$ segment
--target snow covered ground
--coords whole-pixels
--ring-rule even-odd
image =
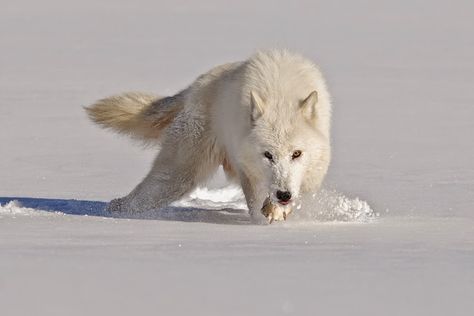
[[[467,1],[329,1],[325,3],[258,1],[118,1],[5,0],[1,3],[0,18],[0,299],[0,315],[127,315],[131,314],[184,315],[472,315],[474,311],[474,105],[473,79],[474,75],[474,5]],[[166,210],[115,219],[103,211],[106,200],[126,194],[144,175],[155,152],[98,129],[88,122],[81,107],[107,95],[128,90],[140,90],[166,94],[174,93],[214,64],[247,58],[257,48],[288,47],[317,61],[327,76],[334,99],[334,157],[324,192],[287,221],[262,227],[250,225],[240,190],[225,185],[221,177]]]

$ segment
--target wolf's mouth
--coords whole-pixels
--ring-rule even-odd
[[[278,203],[280,203],[282,205],[286,205],[290,203],[290,200],[286,201],[278,201]]]

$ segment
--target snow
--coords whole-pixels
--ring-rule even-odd
[[[328,314],[367,314],[468,315],[472,308],[472,272],[473,222],[458,219],[382,218],[372,223],[344,222],[287,222],[266,227],[250,225],[244,220],[229,221],[229,216],[197,216],[179,219],[137,220],[59,214],[40,216],[30,216],[31,209],[19,208],[23,216],[6,216],[2,207],[0,227],[2,311],[8,315],[43,314],[49,315],[118,314],[165,314],[226,315],[295,314],[299,315]]]
[[[219,222],[225,217],[227,222],[235,221],[250,224],[246,203],[241,189],[232,185],[217,189],[211,189],[204,187],[197,188],[187,197],[174,203],[168,208],[133,214],[112,214],[105,211],[106,203],[97,201],[30,198],[0,198],[0,218],[8,216],[33,216],[57,214],[84,215],[88,216],[113,217],[136,219],[163,219],[179,221],[191,221],[201,222],[206,221]],[[356,198],[352,199],[333,191],[323,190],[317,195],[303,200],[294,208],[299,210],[291,215],[293,223],[300,222],[306,223],[311,222],[315,223],[328,221],[353,222],[368,222],[374,220],[380,215],[372,210],[367,203]]]
[[[229,4],[216,1],[111,1],[7,0],[0,11],[0,225],[0,315],[40,315],[133,314],[186,315],[471,315],[474,307],[474,191],[473,106],[474,46],[472,40],[474,6],[468,2],[417,1],[381,2],[363,0],[319,3],[306,2],[241,1]],[[286,46],[319,62],[334,97],[333,160],[324,190],[313,198],[309,196],[287,221],[261,227],[250,224],[240,188],[226,186],[220,173],[211,183],[164,210],[114,218],[104,211],[105,201],[126,194],[146,174],[155,150],[143,149],[122,138],[98,129],[88,121],[81,107],[112,93],[134,90],[173,94],[215,64],[243,59],[258,48]]]
[[[51,215],[50,213],[36,209],[32,208],[24,207],[16,200],[12,200],[7,203],[8,204],[2,205],[0,203],[0,218],[7,216],[10,216],[14,218],[18,216],[44,216]],[[59,212],[56,214],[60,214]]]

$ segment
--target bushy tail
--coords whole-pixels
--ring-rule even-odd
[[[163,130],[173,121],[177,114],[183,107],[183,98],[181,93],[171,97],[160,98],[149,94],[139,93],[125,93],[100,100],[85,109],[90,119],[102,127],[111,129],[117,132],[128,135],[146,142],[154,142],[158,141]]]

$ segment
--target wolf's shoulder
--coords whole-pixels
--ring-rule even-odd
[[[298,53],[296,53],[286,49],[270,49],[266,50],[260,50],[258,51],[248,59],[248,64],[250,68],[261,69],[272,69],[276,70],[288,67],[305,68],[312,71],[318,70],[318,67],[309,59]]]
[[[270,84],[285,81],[296,80],[300,82],[304,81],[309,82],[313,82],[324,81],[323,77],[318,66],[309,59],[297,53],[284,49],[272,49],[259,51],[253,55],[247,60],[245,68],[245,77],[258,82],[266,82]]]

